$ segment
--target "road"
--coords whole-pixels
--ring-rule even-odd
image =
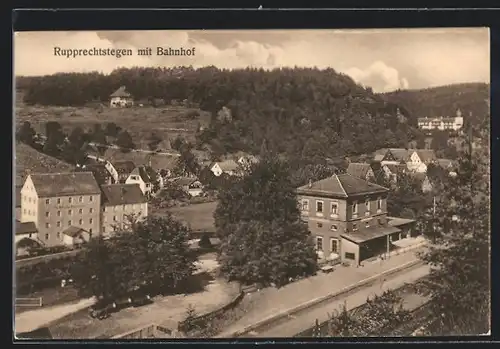
[[[15,332],[18,333],[29,332],[44,326],[46,326],[52,322],[88,307],[95,303],[95,298],[90,298],[81,300],[75,303],[67,304],[56,306],[26,311],[16,315],[15,320]]]
[[[359,306],[366,302],[367,297],[380,294],[385,290],[398,288],[407,283],[412,283],[425,276],[429,273],[429,267],[425,264],[387,278],[369,286],[365,287],[354,293],[348,294],[345,296],[336,297],[329,302],[318,307],[312,307],[286,319],[266,325],[247,334],[243,334],[239,337],[292,337],[301,332],[314,325],[316,318],[321,323],[329,319],[327,314],[339,309],[346,301],[347,309],[349,310]],[[410,295],[408,299],[404,299],[409,303],[406,306],[411,309],[419,305],[424,299]]]

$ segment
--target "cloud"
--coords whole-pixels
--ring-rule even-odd
[[[407,78],[401,78],[397,69],[390,67],[381,61],[376,61],[364,70],[354,67],[348,69],[344,72],[353,78],[356,82],[366,86],[372,87],[375,92],[387,92],[399,89],[405,89],[409,88],[409,84]]]
[[[16,33],[14,40],[14,70],[16,75],[41,75],[59,72],[80,72],[97,71],[108,73],[119,67],[146,66],[163,66],[167,67],[183,65],[198,67],[210,65],[230,69],[251,66],[265,69],[296,66],[325,68],[330,67],[350,75],[355,81],[371,87],[376,91],[388,91],[400,88],[419,88],[468,81],[489,81],[489,39],[487,29],[447,29],[438,31],[420,30],[334,31],[330,30],[268,31],[261,30],[245,31],[136,31],[29,32]],[[93,48],[131,48],[135,55],[118,58],[107,56],[90,56],[74,58],[58,57],[53,54],[55,46],[72,49]],[[154,54],[157,47],[196,48],[195,56],[139,56],[135,53],[141,48],[152,47]]]

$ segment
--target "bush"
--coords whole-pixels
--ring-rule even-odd
[[[201,238],[199,242],[199,247],[203,249],[205,249],[212,248],[212,244],[208,235],[209,234],[204,233]]]

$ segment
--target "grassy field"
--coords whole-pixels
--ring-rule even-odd
[[[153,130],[165,140],[172,140],[179,134],[185,138],[192,141],[198,124],[206,126],[210,120],[210,113],[192,108],[167,106],[163,108],[143,107],[124,108],[92,107],[68,107],[46,106],[28,106],[18,102],[16,110],[16,123],[19,124],[28,120],[38,132],[44,132],[44,124],[48,121],[58,121],[67,132],[78,126],[87,129],[92,129],[95,124],[104,124],[113,122],[129,132],[137,146],[143,149],[147,149],[147,139]],[[159,146],[168,147],[168,142]]]
[[[62,172],[68,172],[74,169],[71,165],[39,152],[36,150],[24,144],[16,144],[15,156],[16,186],[22,185],[27,175],[28,171],[35,172],[43,172],[47,173]]]
[[[211,232],[215,231],[214,220],[213,215],[217,205],[217,202],[208,202],[210,203],[205,203],[189,205],[181,207],[181,206],[168,209],[168,210],[174,217],[188,226],[194,231],[204,231]],[[163,212],[156,212],[152,211],[152,214],[161,215]]]

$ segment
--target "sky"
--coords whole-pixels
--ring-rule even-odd
[[[305,67],[331,68],[351,76],[356,82],[373,88],[374,92],[387,92],[399,89],[417,89],[466,82],[490,82],[490,55],[489,32],[487,28],[443,28],[435,29],[318,30],[186,31],[132,31],[24,32],[14,33],[14,75],[43,75],[61,72],[83,72],[96,71],[108,73],[119,67],[146,66],[189,66],[198,67],[213,65],[222,68],[242,68],[250,66],[267,69],[298,66]],[[65,49],[111,48],[133,49],[134,55],[118,58],[111,56],[92,56],[69,58],[54,55],[54,47]],[[158,46],[166,48],[195,48],[195,56],[159,56],[154,53]],[[137,56],[137,48],[153,47],[153,56]]]

